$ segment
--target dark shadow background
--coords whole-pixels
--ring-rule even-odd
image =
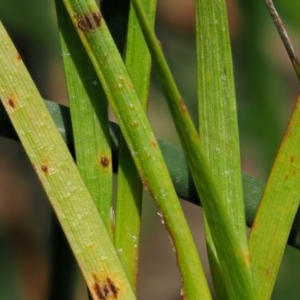
[[[263,1],[227,0],[236,82],[236,86],[239,116],[243,171],[258,178],[266,180],[294,103],[299,92],[299,84]],[[53,294],[52,286],[54,267],[53,244],[63,240],[53,220],[51,208],[20,144],[0,137],[0,299],[23,299],[27,300],[54,299],[67,299],[60,294]],[[54,4],[49,0],[0,0],[0,18],[6,27],[44,98],[67,104],[60,54]],[[160,0],[157,18],[157,32],[179,87],[195,120],[197,112],[196,60],[193,0]],[[171,246],[152,200],[146,194],[144,206],[138,299],[144,300],[161,299],[180,299],[180,280]],[[276,287],[272,299],[299,299],[300,254],[297,250],[287,247]],[[168,110],[153,73],[153,82],[150,93],[149,117],[157,136],[178,143]],[[300,49],[299,30],[300,1],[287,0],[276,3],[296,49]],[[76,268],[68,274],[63,273],[66,265],[72,262],[62,247],[56,255],[64,260],[59,266],[57,275],[65,276],[66,280],[72,280],[74,275],[73,293],[68,299],[86,299],[87,295],[85,285]],[[202,225],[200,208],[188,203],[182,202],[202,257],[205,257],[204,235]],[[115,6],[120,8],[124,1],[114,0]],[[120,21],[120,14],[111,19],[112,23]],[[57,276],[56,280],[65,285]]]

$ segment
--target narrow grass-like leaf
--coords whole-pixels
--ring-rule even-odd
[[[7,33],[0,22],[0,98],[15,128],[35,171],[40,179],[65,233],[94,299],[99,299],[101,292],[105,286],[111,294],[117,293],[118,299],[135,299],[134,295],[117,256],[108,234],[90,195],[83,182],[76,166],[49,113],[25,67],[20,56],[11,42]]]
[[[256,290],[258,299],[270,299],[282,257],[292,224],[299,205],[300,195],[300,149],[299,145],[300,141],[300,97],[299,97],[284,136],[278,153],[273,166],[259,206],[259,208],[250,232],[249,243],[250,254]]]
[[[139,242],[140,232],[140,223],[142,207],[142,185],[135,166],[125,141],[122,137],[120,141],[119,157],[118,184],[116,214],[115,241],[115,247],[118,251],[119,256],[122,264],[133,289],[136,290],[138,259]],[[133,7],[131,5],[130,9],[127,38],[125,64],[127,69],[143,107],[146,112],[150,78],[151,58],[136,17]],[[154,24],[154,19],[156,8],[156,0],[145,0],[144,4],[147,10],[147,16]]]
[[[73,130],[76,161],[79,171],[94,201],[106,228],[112,237],[112,223],[111,219],[112,195],[112,162],[110,144],[107,103],[104,92],[100,84],[96,73],[72,24],[64,6],[59,0],[56,0],[56,5],[58,24],[60,32],[61,47],[71,116]]]
[[[173,78],[154,33],[150,26],[142,6],[139,0],[132,0],[138,18],[153,59],[156,64],[157,69],[160,80],[184,150],[198,192],[201,198],[207,220],[212,236],[220,263],[222,273],[226,274],[226,285],[229,291],[232,299],[255,299],[255,295],[252,277],[249,267],[250,262],[248,253],[240,242],[225,204],[225,200],[221,198],[221,190],[217,188],[216,182],[213,177],[203,150],[200,144],[200,140],[197,132],[193,124],[183,100],[177,88]]]
[[[103,87],[117,119],[144,186],[151,194],[155,200],[161,212],[162,220],[165,224],[176,251],[177,262],[181,273],[184,288],[187,298],[204,299],[210,299],[211,297],[196,248],[188,226],[158,145],[142,105],[139,100],[128,73],[98,8],[93,0],[64,0],[67,10],[100,79]]]
[[[240,159],[239,138],[233,72],[230,43],[227,20],[226,4],[224,0],[209,1],[205,0],[196,0],[196,29],[198,80],[199,130],[204,151],[207,155],[210,167],[220,189],[238,238],[243,251],[246,255],[248,251],[248,246],[246,233],[244,207],[241,174]],[[207,233],[206,237],[208,253],[215,290],[218,298],[225,299],[227,274],[221,272],[217,255],[212,239],[209,232],[209,228],[205,225]],[[230,294],[226,297],[230,298]]]

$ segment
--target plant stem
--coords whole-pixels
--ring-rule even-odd
[[[285,47],[290,59],[292,63],[297,76],[300,81],[300,62],[295,52],[291,43],[287,32],[284,27],[283,23],[274,5],[272,0],[266,0],[266,3],[271,16],[279,34],[282,41]]]

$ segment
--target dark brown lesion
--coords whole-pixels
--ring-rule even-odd
[[[93,290],[98,298],[100,300],[106,300],[111,298],[112,297],[115,299],[117,299],[118,293],[118,289],[110,278],[106,277],[106,282],[101,282],[95,274],[93,274],[94,283],[93,284]]]
[[[96,25],[98,28],[101,24],[101,17],[100,13],[96,12],[95,11],[92,15]]]
[[[103,289],[103,291],[106,298],[109,294],[109,290],[107,286],[105,285]]]
[[[45,173],[48,174],[49,170],[47,165],[46,164],[42,164],[41,166],[41,170]]]
[[[107,282],[109,286],[111,291],[116,299],[117,299],[118,291],[117,287],[115,286],[111,279],[107,277]]]
[[[84,32],[88,30],[88,25],[87,27],[86,20],[84,18],[80,18],[79,17],[78,22],[77,24],[79,29]]]
[[[106,300],[106,298],[103,294],[99,284],[97,283],[96,282],[93,286],[93,288],[97,296],[100,300]]]
[[[90,20],[88,16],[86,15],[85,14],[84,18],[87,25],[88,29],[93,29],[93,25]]]
[[[108,157],[104,156],[102,156],[100,160],[100,164],[104,167],[108,167],[110,163],[110,161]]]
[[[104,295],[100,286],[100,283],[96,275],[94,274],[93,276],[94,280],[93,289],[99,300],[106,300],[106,296]]]
[[[15,108],[16,104],[15,104],[14,100],[10,99],[8,100],[8,104],[11,108]]]
[[[89,30],[94,30],[101,25],[101,14],[98,12],[92,12],[94,13],[90,13],[82,15],[76,18],[78,19],[77,25],[80,30],[84,32],[88,31]]]

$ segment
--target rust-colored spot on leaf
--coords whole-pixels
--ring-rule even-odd
[[[118,289],[110,278],[107,277],[107,282],[111,291],[113,294],[115,298],[117,298],[118,290]]]
[[[156,140],[152,140],[151,143],[154,148],[157,147],[157,141]]]
[[[22,59],[19,53],[16,54],[16,59],[20,61],[22,60]]]
[[[110,162],[109,158],[105,157],[107,156],[102,156],[100,162],[103,167],[108,167]]]
[[[226,76],[227,74],[227,70],[224,66],[223,72]]]
[[[94,281],[93,285],[93,289],[97,296],[99,300],[106,300],[106,296],[104,295],[100,286],[100,283],[96,275],[94,273],[93,275]]]
[[[144,189],[148,191],[149,189],[149,187],[147,181],[143,178],[141,178],[142,184],[144,188]]]
[[[290,162],[293,163],[295,161],[296,157],[297,156],[293,155],[290,157]]]
[[[287,174],[284,176],[284,180],[287,180],[289,177]]]
[[[115,299],[117,299],[117,297],[119,289],[111,279],[107,277],[105,281],[104,277],[103,280],[99,280],[96,274],[93,274],[93,277],[94,281],[92,287],[94,292],[99,300],[104,300],[111,299],[112,297]]]
[[[85,14],[84,18],[88,28],[91,29],[93,28],[93,26],[87,14],[86,16]]]
[[[163,222],[168,233],[169,238],[172,246],[173,247],[173,251],[175,255],[176,264],[179,265],[178,254],[177,252],[175,240],[173,234],[168,225],[166,222]]]
[[[48,174],[48,170],[49,172],[48,167],[46,164],[42,164],[41,167],[42,171],[47,174]]]
[[[101,17],[100,13],[96,12],[95,11],[92,15],[96,25],[98,28],[101,24]]]
[[[187,113],[187,111],[188,113],[187,108],[183,100],[181,98],[180,103],[180,109],[181,109],[183,113]]]
[[[14,100],[10,99],[8,101],[8,105],[13,108],[15,108],[16,105],[15,104]]]
[[[77,22],[78,27],[81,31],[85,32],[88,30],[93,30],[100,26],[101,24],[101,16],[99,12],[94,12],[91,14],[85,14],[79,17],[78,18],[78,24]]]
[[[103,291],[106,298],[109,294],[109,290],[107,286],[105,285],[103,289]]]
[[[77,24],[79,29],[84,32],[88,30],[88,26],[86,22],[85,18],[79,18],[78,22]]]
[[[98,298],[98,299],[102,300],[106,300],[106,296],[103,294],[99,284],[96,282],[95,284],[94,282],[93,288]]]

